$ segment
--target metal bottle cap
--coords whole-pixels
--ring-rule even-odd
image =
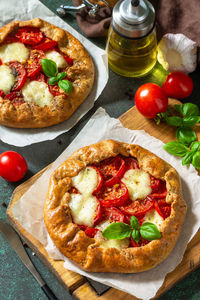
[[[130,38],[140,38],[146,35],[151,31],[154,26],[155,20],[155,11],[151,3],[147,0],[120,0],[115,6],[113,10],[112,25],[117,32],[121,35]]]

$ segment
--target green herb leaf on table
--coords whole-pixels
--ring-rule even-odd
[[[181,120],[183,120],[182,122],[182,126],[185,127],[192,127],[198,123],[200,122],[200,116],[188,116],[190,117],[185,117]]]
[[[134,216],[131,216],[130,222],[130,226],[131,225],[133,229],[138,229],[139,227],[139,223],[138,219]]]
[[[54,61],[47,59],[43,58],[41,61],[42,68],[44,73],[45,73],[46,76],[51,77],[56,77],[57,73],[58,73],[58,69],[56,63]]]
[[[193,152],[189,152],[183,157],[182,161],[182,165],[187,165],[191,163],[192,163],[192,161],[194,153]]]
[[[165,117],[166,122],[170,125],[173,126],[178,126],[176,127],[181,126],[182,126],[183,122],[183,119],[180,117],[176,116],[172,116],[170,117]]]
[[[195,153],[194,153],[192,161],[192,165],[197,169],[200,169],[200,152],[199,151]]]
[[[55,77],[50,77],[48,80],[48,84],[51,85],[55,85],[58,81],[57,76]]]
[[[190,145],[193,142],[197,140],[197,137],[195,132],[192,128],[186,127],[181,127],[176,130],[176,136],[179,142],[186,145]]]
[[[192,103],[184,103],[186,104],[182,104],[182,113],[184,117],[193,116],[199,116],[200,113],[199,110],[198,106]]]
[[[199,150],[200,150],[200,142],[196,141],[194,142],[192,142],[191,146],[190,144],[190,148],[193,153]]]
[[[154,239],[159,239],[161,236],[161,234],[158,229],[156,225],[152,223],[148,222],[146,222],[142,224],[140,228],[140,233],[143,238],[149,241],[156,240]]]
[[[58,83],[58,85],[61,89],[65,91],[66,94],[70,94],[73,88],[71,82],[67,80],[60,80]]]
[[[140,233],[138,229],[133,229],[132,233],[132,237],[135,242],[138,243],[140,239]]]
[[[169,142],[164,145],[163,148],[171,154],[182,157],[186,155],[189,151],[187,147],[180,143],[176,141],[171,141],[173,142]]]
[[[107,227],[106,228],[102,233],[103,236],[108,239],[123,239],[129,237],[130,237],[131,231],[132,231],[131,227],[127,224],[120,222],[116,222],[111,224]]]

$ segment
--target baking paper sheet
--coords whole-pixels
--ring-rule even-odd
[[[26,146],[34,143],[53,139],[64,132],[67,132],[93,107],[94,103],[102,92],[108,80],[108,75],[107,56],[105,51],[99,48],[81,35],[52,12],[40,2],[37,0],[20,0],[16,2],[15,0],[0,0],[0,10],[1,14],[0,23],[0,27],[14,20],[26,20],[36,18],[41,18],[51,23],[68,31],[78,39],[81,41],[92,57],[94,62],[96,71],[95,74],[95,81],[91,93],[83,103],[68,120],[58,125],[41,129],[17,129],[5,127],[0,125],[0,139],[6,143],[17,146]]]
[[[167,274],[173,270],[181,261],[186,248],[189,241],[193,238],[200,226],[200,187],[198,174],[192,166],[188,167],[182,165],[180,159],[173,156],[162,149],[163,143],[159,140],[140,130],[130,130],[123,127],[119,120],[109,117],[103,109],[99,108],[79,134],[69,146],[22,197],[13,208],[13,212],[14,216],[24,228],[46,246],[47,251],[51,257],[65,260],[64,266],[68,269],[108,285],[124,291],[139,298],[147,300],[153,297],[161,286]],[[60,253],[54,245],[47,233],[43,220],[43,207],[48,187],[49,176],[57,166],[61,164],[66,158],[79,148],[106,139],[113,139],[129,143],[138,144],[148,149],[171,164],[179,173],[181,177],[183,189],[183,194],[188,206],[188,210],[180,237],[174,249],[168,258],[158,266],[152,270],[137,274],[98,273],[90,273],[83,271]]]

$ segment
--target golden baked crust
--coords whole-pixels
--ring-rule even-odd
[[[8,35],[16,32],[20,28],[26,26],[31,26],[39,28],[46,36],[58,42],[59,49],[66,55],[73,59],[74,63],[67,70],[67,76],[73,80],[73,89],[71,93],[67,98],[67,99],[62,96],[55,96],[51,105],[41,107],[32,102],[33,103],[27,102],[17,106],[13,105],[11,101],[0,98],[0,124],[2,124],[10,127],[23,128],[42,128],[60,123],[68,119],[86,98],[90,92],[92,88],[94,80],[94,66],[91,58],[89,54],[82,44],[73,36],[70,33],[38,18],[27,21],[15,21],[6,25],[0,29],[0,43],[3,43],[5,39]]]
[[[50,179],[49,188],[44,207],[44,219],[46,226],[51,238],[59,250],[67,257],[73,261],[86,271],[97,272],[109,272],[134,273],[144,271],[153,268],[165,259],[170,253],[175,245],[183,224],[186,211],[186,204],[183,198],[179,175],[173,167],[149,151],[137,145],[132,145],[111,140],[107,140],[80,149],[75,152],[60,166],[55,170]],[[93,238],[88,237],[76,224],[72,223],[68,204],[70,197],[68,192],[71,186],[71,177],[75,176],[84,168],[88,165],[101,161],[107,158],[115,156],[119,154],[126,156],[132,156],[137,158],[140,168],[157,178],[166,181],[167,193],[166,202],[171,204],[171,213],[169,217],[163,221],[160,229],[162,236],[160,239],[151,241],[149,244],[139,247],[130,247],[125,249],[119,250],[115,248],[106,248],[99,247],[99,242]]]

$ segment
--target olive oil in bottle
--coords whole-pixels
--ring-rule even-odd
[[[156,62],[157,56],[157,45],[155,23],[155,14],[153,6],[146,0],[120,0],[115,6],[113,12],[112,22],[109,30],[106,48],[108,56],[108,61],[112,70],[118,74],[128,77],[140,77],[145,75],[152,69]]]

